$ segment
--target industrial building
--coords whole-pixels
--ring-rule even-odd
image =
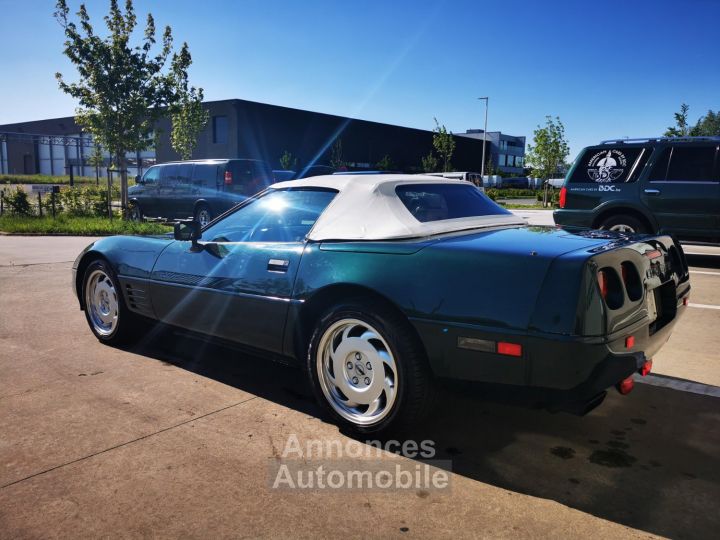
[[[416,129],[237,99],[205,102],[204,106],[209,113],[208,124],[199,136],[193,159],[214,158],[249,158],[266,160],[274,169],[280,168],[279,158],[288,150],[296,159],[298,168],[313,164],[329,165],[335,144],[341,147],[341,158],[349,169],[373,170],[385,156],[389,157],[393,168],[407,172],[421,172],[421,158],[432,152],[432,131]],[[92,176],[96,170],[87,163],[93,143],[89,135],[83,133],[71,117],[0,125],[0,172],[7,174],[40,174],[59,175],[68,174],[71,168],[75,175]],[[498,132],[488,132],[486,154],[496,169],[508,172],[522,172],[522,159],[524,155],[524,137],[511,137]],[[135,175],[152,164],[180,159],[170,146],[170,120],[165,118],[159,122],[159,142],[156,148],[128,156],[130,173]],[[464,134],[455,135],[456,146],[452,159],[452,165],[455,170],[480,171],[483,152],[482,131],[469,130]]]

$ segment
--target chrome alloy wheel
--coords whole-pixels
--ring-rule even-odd
[[[636,232],[631,226],[623,224],[618,224],[611,226],[609,229],[610,231],[626,233],[634,233]]]
[[[331,407],[343,418],[359,426],[366,426],[378,423],[390,413],[396,400],[398,388],[398,368],[389,346],[378,331],[367,323],[356,319],[341,319],[326,329],[319,343],[316,355],[316,367],[319,381],[324,395]]]
[[[117,293],[113,284],[108,275],[103,271],[98,269],[93,271],[86,282],[85,291],[85,305],[92,325],[94,329],[99,335],[108,336],[114,332],[118,322],[118,313],[119,305]]]

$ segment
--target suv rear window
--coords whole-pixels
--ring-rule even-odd
[[[651,148],[637,147],[617,147],[599,148],[587,148],[578,159],[569,182],[574,183],[623,183],[636,181],[643,169],[651,152]]]
[[[419,222],[429,222],[460,218],[494,215],[506,215],[511,213],[497,205],[484,195],[472,184],[463,185],[453,184],[411,184],[397,186],[395,190],[398,196],[404,205]]]

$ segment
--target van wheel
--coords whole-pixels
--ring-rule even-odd
[[[210,208],[205,204],[201,204],[196,207],[194,216],[194,220],[200,223],[202,227],[205,227],[213,218]]]
[[[638,219],[630,215],[625,215],[621,214],[612,216],[606,219],[600,224],[600,229],[626,233],[644,234],[648,233],[647,227]]]
[[[130,207],[129,216],[131,221],[139,222],[143,221],[144,216],[142,210],[140,206],[137,202],[133,202]]]

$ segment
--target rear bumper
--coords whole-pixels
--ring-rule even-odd
[[[559,209],[553,210],[553,217],[555,224],[559,225],[576,227],[591,228],[596,217],[594,212],[590,210],[581,210]]]
[[[435,375],[444,379],[481,384],[486,391],[491,386],[505,394],[519,393],[531,400],[534,405],[560,409],[572,404],[591,401],[600,394],[636,372],[659,351],[671,334],[675,324],[685,308],[681,300],[689,294],[689,287],[678,296],[679,303],[675,318],[653,333],[646,318],[609,336],[589,337],[495,333],[468,326],[441,325],[419,321],[413,321],[425,345]],[[461,337],[490,341],[507,341],[521,344],[523,349],[522,357],[505,356],[495,353],[464,349],[457,346]],[[626,348],[627,336],[634,336],[634,346]]]

